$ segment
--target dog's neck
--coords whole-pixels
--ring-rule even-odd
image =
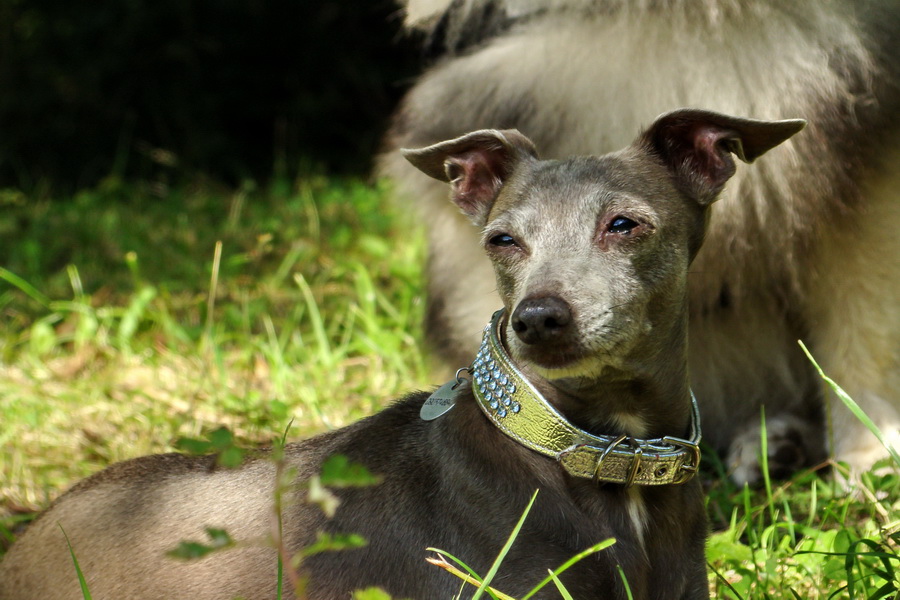
[[[647,419],[634,408],[622,408],[621,388],[597,394],[599,382],[591,380],[587,389],[583,384],[572,386],[572,380],[563,382],[528,376],[506,351],[503,332],[504,310],[496,313],[485,330],[481,348],[471,367],[473,392],[481,411],[504,433],[525,447],[556,459],[569,474],[576,477],[623,484],[662,485],[687,481],[695,474],[700,460],[698,446],[700,435],[699,417],[693,396],[686,402],[689,414],[686,432],[671,423],[675,413],[666,407],[657,408],[647,404],[646,394],[631,394],[628,400],[637,407],[646,406],[648,415],[664,414],[661,419]],[[434,419],[432,411],[441,394],[440,389],[422,406],[422,419]],[[601,413],[596,402],[607,403],[606,410],[619,410],[600,419],[590,417]],[[583,412],[591,423],[575,423],[571,418],[572,411]],[[653,432],[658,429],[661,433],[649,438],[644,432]]]
[[[651,378],[635,377],[631,379],[605,380],[566,379],[550,381],[533,376],[525,369],[526,374],[538,390],[562,413],[574,424],[593,434],[626,434],[631,437],[646,438],[657,438],[667,436],[686,437],[690,427],[690,390],[686,379],[662,384]]]
[[[606,368],[598,375],[587,377],[573,377],[550,380],[540,375],[527,364],[517,362],[517,366],[542,395],[574,424],[594,434],[614,435],[623,434],[643,438],[660,438],[666,436],[686,437],[690,428],[691,412],[691,396],[687,365],[686,316],[675,320],[663,331],[655,327],[653,338],[633,352],[618,368]]]

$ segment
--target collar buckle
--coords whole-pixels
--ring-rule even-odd
[[[698,472],[701,459],[701,452],[698,443],[670,436],[664,436],[662,441],[673,446],[683,448],[689,452],[689,456],[691,460],[686,460],[681,463],[680,468],[683,473],[682,477],[677,481],[680,483],[689,480]]]
[[[627,434],[623,434],[610,442],[597,460],[592,479],[595,484],[601,482],[600,478],[603,465],[610,452],[627,439]],[[636,468],[632,470],[636,472]]]

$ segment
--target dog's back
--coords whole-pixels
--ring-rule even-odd
[[[890,436],[900,429],[900,324],[900,261],[878,259],[900,255],[900,241],[889,232],[900,226],[898,116],[900,74],[895,50],[900,28],[900,7],[894,2],[807,1],[787,4],[773,0],[690,2],[561,1],[537,4],[523,0],[476,0],[455,3],[409,2],[409,22],[430,32],[429,47],[441,56],[412,89],[398,112],[389,145],[423,145],[481,127],[515,127],[533,139],[547,157],[606,151],[622,144],[653,115],[685,104],[762,118],[802,115],[810,121],[808,134],[760,159],[758,167],[738,174],[715,209],[704,249],[693,264],[691,283],[691,369],[695,388],[711,428],[711,442],[738,463],[737,479],[754,481],[756,447],[741,448],[759,432],[735,430],[734,423],[759,423],[759,405],[782,421],[770,423],[769,431],[784,434],[770,449],[791,437],[806,440],[797,461],[782,466],[786,471],[825,457],[820,384],[795,341],[806,340],[829,373],[840,381]],[[472,250],[475,233],[444,201],[441,187],[421,181],[397,154],[385,154],[380,171],[398,181],[399,192],[424,208],[430,237],[428,333],[435,349],[454,366],[465,364],[476,346],[477,316],[495,303],[493,276],[486,261]],[[834,421],[838,457],[863,469],[884,451],[851,416],[839,412]]]
[[[495,581],[496,587],[519,598],[553,570],[590,545],[614,536],[619,541],[599,558],[590,557],[561,577],[576,598],[626,598],[615,564],[620,564],[637,592],[648,584],[661,590],[681,589],[689,581],[702,598],[705,585],[702,557],[706,523],[699,484],[649,492],[649,500],[660,514],[647,520],[658,539],[646,550],[628,517],[627,490],[615,486],[599,494],[590,480],[568,482],[556,463],[541,459],[506,437],[483,417],[469,392],[461,396],[457,408],[437,422],[425,423],[417,414],[425,395],[419,394],[339,432],[287,447],[286,466],[297,471],[300,482],[317,472],[324,456],[340,453],[384,478],[375,486],[338,490],[342,503],[330,521],[299,492],[287,495],[283,515],[283,537],[288,557],[315,543],[317,531],[361,535],[368,543],[362,548],[323,552],[304,561],[300,574],[309,577],[307,591],[309,599],[349,598],[353,590],[379,585],[401,599],[449,598],[460,592],[460,581],[425,561],[427,547],[439,547],[458,556],[484,575],[536,489],[541,488],[533,510]],[[238,470],[215,468],[215,458],[160,455],[120,463],[79,484],[36,521],[0,564],[0,600],[79,600],[82,595],[63,531],[67,535],[94,598],[116,598],[218,600],[225,598],[270,599],[276,597],[277,565],[274,502],[275,464],[264,456],[251,459]],[[223,528],[241,547],[223,550],[188,562],[165,556],[182,541],[207,541],[206,527]],[[665,572],[650,578],[647,569],[658,561],[666,562]],[[294,598],[289,579],[284,578],[284,598]],[[548,588],[540,598],[560,598]]]

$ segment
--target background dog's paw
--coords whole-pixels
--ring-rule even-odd
[[[809,466],[824,458],[824,449],[820,426],[791,415],[779,415],[766,420],[767,440],[767,459],[769,474],[772,479],[786,479],[802,468]],[[754,487],[762,483],[761,438],[761,428],[758,424],[739,431],[730,445],[727,461],[732,480],[739,485],[748,484]]]

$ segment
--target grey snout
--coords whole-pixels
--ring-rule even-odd
[[[511,323],[513,330],[523,343],[528,345],[549,342],[553,342],[561,340],[569,330],[572,319],[570,306],[563,299],[553,296],[527,298],[520,302],[512,314]]]

